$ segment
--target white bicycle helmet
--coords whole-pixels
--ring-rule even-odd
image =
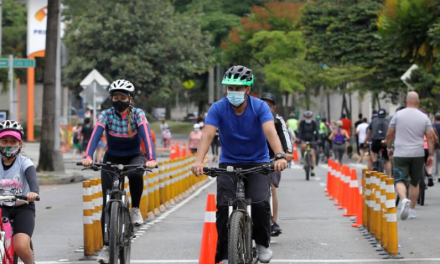
[[[23,128],[19,122],[12,120],[5,120],[0,122],[0,132],[5,131],[6,131],[10,130],[19,132],[23,137],[24,134],[24,132]]]
[[[131,95],[133,94],[135,89],[133,84],[130,81],[122,79],[118,79],[111,84],[109,88],[109,92],[112,96],[114,94],[112,93],[119,92],[127,95]]]

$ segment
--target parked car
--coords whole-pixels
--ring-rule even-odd
[[[185,122],[196,122],[197,120],[197,115],[193,113],[188,113],[186,117],[184,119]]]

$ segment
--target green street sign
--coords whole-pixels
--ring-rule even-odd
[[[13,59],[13,68],[26,68],[35,67],[36,61],[35,63],[35,59]],[[3,58],[1,58],[0,61],[0,68],[8,68],[9,66],[9,59]]]

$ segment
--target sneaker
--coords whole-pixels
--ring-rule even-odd
[[[142,225],[144,221],[139,208],[135,208],[134,206],[130,212],[131,220],[132,224],[136,226],[138,226]]]
[[[276,237],[280,235],[281,233],[282,235],[282,230],[277,223],[275,223],[275,222],[271,224],[271,235],[272,237]]]
[[[428,178],[428,185],[429,187],[433,187],[434,185],[434,181],[432,176]]]
[[[311,176],[314,177],[315,175],[315,174],[314,170],[311,170]]]
[[[258,257],[260,262],[263,263],[269,263],[272,258],[273,254],[272,249],[271,251],[269,247],[266,248],[265,246],[259,245],[257,243],[256,248],[257,246]]]
[[[417,217],[415,210],[416,209],[409,209],[408,215],[408,219],[416,219]]]
[[[109,263],[109,248],[108,246],[104,246],[101,251],[97,259],[97,263],[98,262],[102,264],[106,264]]]
[[[410,206],[410,200],[406,198],[404,199],[403,200],[401,205],[401,209],[400,216],[401,220],[406,220],[408,217]]]
[[[226,259],[224,260],[223,260],[219,263],[222,264],[228,264],[228,260]]]

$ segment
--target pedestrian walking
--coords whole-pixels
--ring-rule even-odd
[[[202,132],[200,129],[200,125],[198,124],[194,124],[193,128],[194,130],[190,132],[189,137],[189,141],[188,145],[190,150],[192,154],[194,154],[196,153],[200,142],[202,137]]]
[[[419,183],[421,178],[421,174],[424,165],[431,166],[433,162],[434,146],[434,137],[431,123],[428,117],[418,109],[419,101],[419,95],[415,92],[409,92],[406,98],[406,108],[397,112],[391,120],[386,137],[387,148],[389,157],[394,159],[394,165],[393,174],[398,194],[402,202],[401,204],[400,217],[403,220],[416,218],[415,206],[419,195]],[[425,134],[427,138],[428,148],[428,157],[425,164],[424,141]],[[407,183],[410,183],[409,192],[409,200],[407,196]],[[394,150],[392,147],[394,141]]]
[[[363,123],[363,115],[361,112],[358,116],[359,120],[355,122],[354,126],[356,133],[356,139],[357,153],[360,157],[361,156],[360,147],[361,147],[359,141],[359,136],[357,132],[357,127],[361,124]]]
[[[366,118],[362,118],[362,123],[357,125],[356,128],[356,135],[358,144],[359,152],[360,153],[359,156],[358,162],[361,163],[363,158],[365,154],[367,149],[366,138],[368,127],[369,125]]]
[[[346,143],[350,138],[347,131],[346,130],[342,128],[343,124],[341,120],[340,120],[336,122],[337,128],[338,129],[333,130],[332,134],[328,138],[333,141],[333,153],[337,161],[342,164],[342,159],[345,152],[346,147],[345,145]]]

